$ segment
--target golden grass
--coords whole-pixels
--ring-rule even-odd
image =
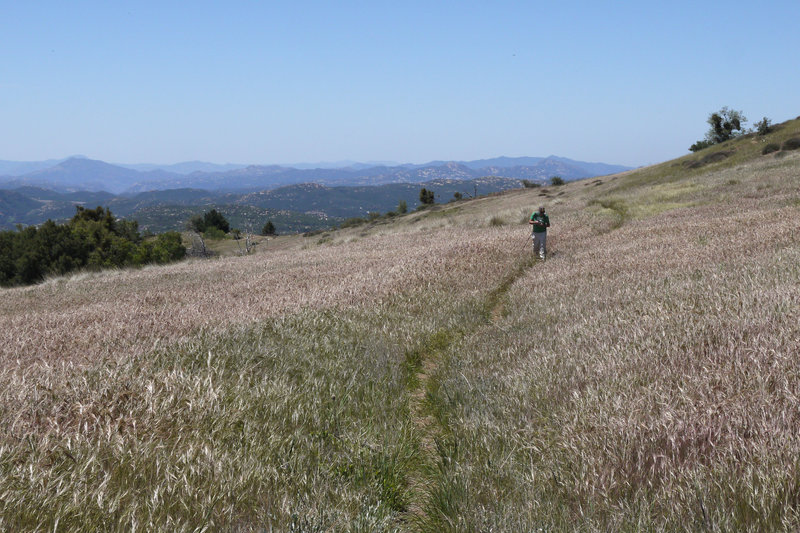
[[[253,255],[51,279],[40,286],[0,290],[0,529],[20,531],[84,530],[505,531],[556,530],[796,530],[800,525],[800,372],[800,153],[686,171],[671,164],[552,188],[525,190],[451,205],[316,237],[282,237],[259,247]],[[540,204],[546,205],[552,222],[547,263],[531,262],[525,219]]]

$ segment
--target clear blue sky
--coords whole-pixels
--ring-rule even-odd
[[[800,116],[799,5],[798,0],[706,2],[500,2],[245,2],[61,2],[0,0],[0,160],[37,160],[79,154],[107,161],[169,163],[187,160],[247,163],[278,163],[353,160],[420,162],[436,159],[465,160],[499,156],[544,156],[552,154],[582,160],[634,165],[655,163],[685,154],[688,146],[705,134],[707,115],[725,105],[743,111],[752,124],[765,115],[776,122]]]

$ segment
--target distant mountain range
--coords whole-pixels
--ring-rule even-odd
[[[166,165],[139,164],[135,165],[117,165],[82,157],[36,162],[0,161],[0,189],[15,189],[21,187],[39,187],[65,193],[79,191],[104,191],[116,194],[134,194],[145,191],[192,188],[218,192],[256,192],[299,183],[315,183],[330,186],[370,186],[397,183],[422,183],[434,180],[468,180],[487,176],[544,181],[556,175],[566,180],[578,179],[624,171],[631,167],[601,163],[587,163],[554,156],[544,157],[503,157],[472,161],[433,161],[425,164],[371,165],[353,162],[342,162],[346,167],[298,168],[302,166],[215,164],[195,161]]]
[[[120,195],[100,191],[59,192],[48,189],[27,186],[9,190],[0,189],[0,230],[13,229],[16,224],[37,225],[48,219],[62,221],[74,216],[76,205],[92,208],[98,206],[108,207],[117,216],[139,221],[141,229],[157,232],[183,229],[189,217],[214,207],[223,213],[235,227],[260,229],[268,218],[272,220],[280,232],[299,232],[326,228],[346,218],[367,216],[369,212],[384,213],[396,209],[401,200],[412,210],[419,204],[419,191],[422,186],[428,187],[435,192],[437,202],[448,202],[458,193],[466,198],[521,187],[521,182],[516,179],[485,177],[469,180],[448,179],[431,181],[422,184],[396,183],[377,186],[331,186],[309,183],[295,184],[264,191],[241,193],[219,192],[188,188],[141,192],[136,194]]]

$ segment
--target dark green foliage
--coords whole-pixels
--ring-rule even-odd
[[[457,201],[462,199],[463,195],[459,192],[455,192],[453,195],[453,199]]]
[[[720,143],[730,139],[742,133],[744,124],[747,120],[741,112],[723,107],[720,111],[711,114],[707,121],[711,127],[706,138],[715,143]]]
[[[179,233],[173,232],[160,235],[154,239],[143,240],[138,231],[138,224],[134,221],[116,220],[110,210],[99,207],[90,210],[76,205],[76,213],[68,223],[59,225],[50,220],[38,227],[20,228],[16,231],[0,231],[0,285],[9,286],[36,283],[51,275],[62,275],[80,268],[94,269],[140,265],[148,263],[164,263],[180,259],[186,254]]]
[[[551,185],[556,186],[564,185],[565,181],[559,176],[554,176],[550,178]]]
[[[407,202],[404,200],[400,200],[396,211],[399,214],[403,214],[407,213]]]
[[[758,135],[762,136],[766,135],[772,131],[772,124],[770,119],[766,117],[763,117],[762,120],[756,123],[756,130]]]
[[[713,145],[714,143],[710,141],[703,139],[705,140],[700,140],[696,142],[690,146],[689,150],[693,152],[697,152],[701,150],[709,147]]]
[[[419,199],[422,205],[431,205],[435,203],[434,191],[423,188],[420,190]]]
[[[223,233],[226,233],[230,231],[230,224],[224,216],[215,209],[212,209],[202,215],[196,215],[191,218],[189,222],[190,228],[199,233],[205,233],[212,228],[216,228]]]
[[[527,188],[536,188],[541,186],[541,184],[527,179],[522,179],[521,181],[524,187]]]
[[[794,137],[796,138],[791,138],[783,142],[781,149],[785,151],[794,150],[800,148],[800,138]]]
[[[262,229],[261,234],[267,236],[271,236],[276,235],[276,229],[272,221],[268,220],[265,224]]]
[[[780,150],[780,146],[778,144],[774,143],[770,143],[766,145],[765,145],[763,149],[762,150],[762,154],[765,155],[771,153],[776,152]]]
[[[710,127],[703,140],[697,142],[690,147],[689,150],[695,152],[703,149],[715,144],[721,143],[745,133],[744,124],[748,121],[741,111],[734,110],[724,107],[722,109],[709,115],[707,122]]]

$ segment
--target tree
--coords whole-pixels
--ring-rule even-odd
[[[463,197],[462,193],[458,192],[455,192],[453,196],[453,199],[457,201],[462,199]]]
[[[223,232],[227,233],[230,231],[230,227],[229,223],[225,217],[215,209],[211,209],[210,211],[205,214],[203,218],[206,228],[215,227]]]
[[[403,214],[407,213],[407,204],[405,200],[400,200],[396,211],[399,214]]]
[[[431,205],[435,203],[434,191],[422,188],[419,196],[420,202],[424,205]]]
[[[272,221],[268,220],[265,224],[262,229],[261,234],[265,236],[272,236],[276,235],[276,229]]]
[[[563,179],[559,176],[554,176],[550,178],[551,185],[555,186],[559,186],[564,184],[565,183]]]
[[[224,216],[215,209],[212,209],[202,215],[196,215],[191,218],[188,224],[189,228],[199,233],[204,233],[210,229],[215,228],[223,233],[228,233],[230,230],[230,224]]]
[[[705,139],[697,142],[692,145],[689,150],[695,152],[716,144],[721,143],[745,133],[744,124],[748,121],[741,111],[733,110],[725,106],[718,111],[710,114],[707,121],[710,127],[705,136]]]
[[[763,136],[766,135],[772,131],[772,124],[770,119],[764,116],[763,119],[756,123],[756,129],[759,136]]]

